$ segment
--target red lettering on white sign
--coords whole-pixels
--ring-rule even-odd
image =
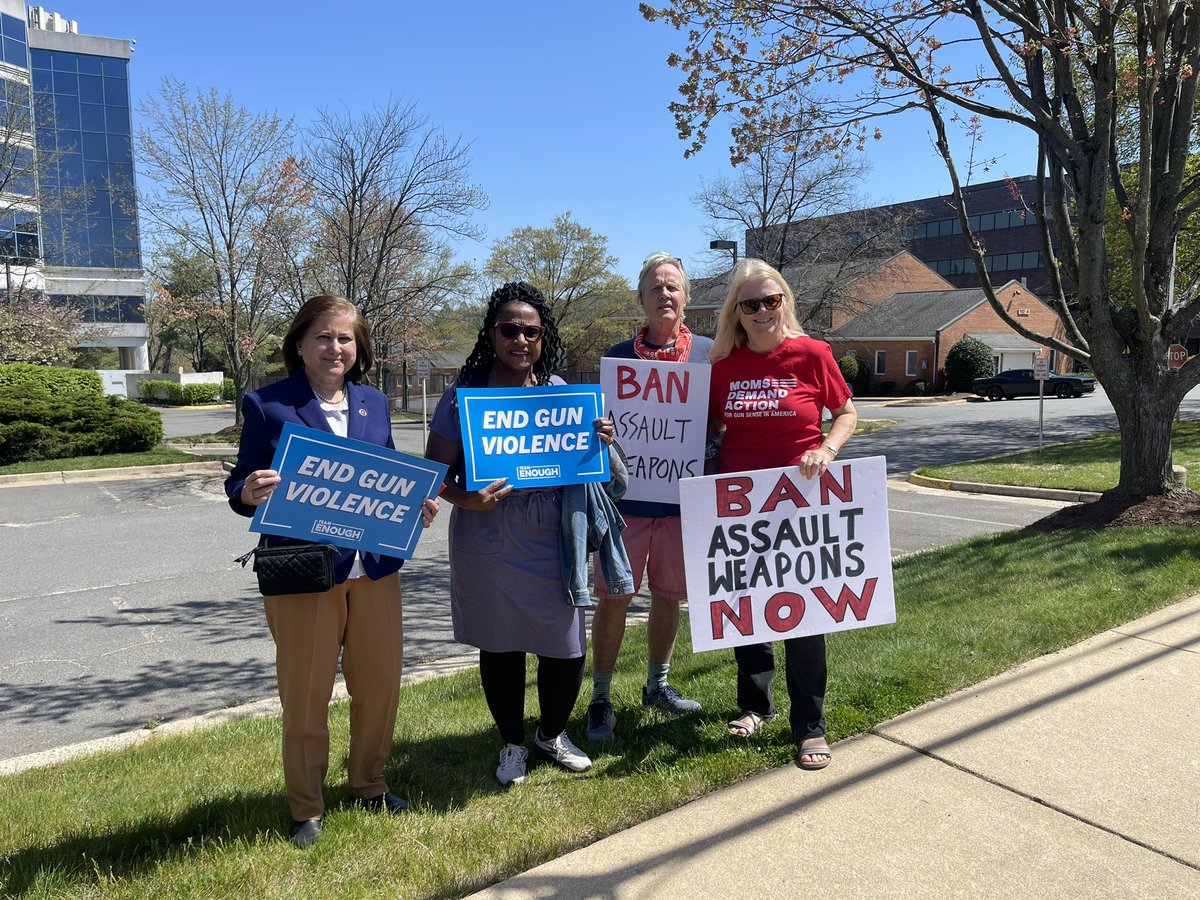
[[[726,618],[742,636],[750,636],[753,632],[753,621],[751,609],[751,599],[748,595],[738,598],[738,609],[736,614],[728,602],[719,600],[710,602],[710,609],[713,639],[718,640],[724,639],[724,625]]]
[[[857,621],[865,621],[868,614],[878,578],[873,577],[866,580],[861,595],[856,595],[847,585],[843,585],[835,602],[824,588],[819,586],[813,588],[813,593],[832,618],[840,624],[843,620],[848,607]]]

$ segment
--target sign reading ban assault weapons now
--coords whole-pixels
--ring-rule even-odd
[[[833,463],[818,479],[803,478],[797,466],[685,479],[679,482],[683,537],[693,650],[701,651],[891,623],[896,619],[892,574],[884,457],[874,457]]]

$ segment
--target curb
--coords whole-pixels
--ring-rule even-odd
[[[279,698],[267,698],[166,723],[150,728],[142,728],[84,742],[51,749],[0,761],[0,778],[34,769],[48,767],[88,756],[132,748],[153,740],[205,730],[226,723],[246,719],[266,717],[282,713]],[[404,684],[412,685],[478,666],[477,650],[417,665],[404,673]],[[344,682],[340,676],[335,683],[330,702],[335,703],[349,698]]]
[[[264,698],[235,706],[167,722],[152,728],[141,728],[92,740],[0,760],[0,778],[34,769],[49,767],[81,758],[135,747],[156,739],[187,734],[235,721],[279,715],[282,709],[278,698]],[[402,687],[417,684],[478,667],[478,651],[472,649],[445,657],[415,663],[405,668]],[[627,622],[634,624],[646,624],[649,616],[649,595],[642,593],[637,596],[638,601],[644,601],[644,608],[630,609]],[[330,704],[350,698],[343,679],[340,675],[335,682]]]
[[[908,483],[928,488],[1034,499],[1041,499],[1077,503],[1091,502],[1099,499],[1102,495],[1096,492],[1079,491],[956,481],[935,478],[912,473],[906,479]]]
[[[0,487],[33,486],[138,479],[171,476],[190,476],[214,474],[224,474],[220,461],[211,462],[181,463],[133,467],[0,475]]]

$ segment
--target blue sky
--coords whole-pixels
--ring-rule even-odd
[[[579,222],[608,237],[621,273],[632,281],[645,255],[660,248],[681,257],[693,272],[713,266],[702,217],[691,201],[703,180],[729,173],[726,133],[715,132],[699,157],[687,160],[667,106],[677,94],[679,72],[666,67],[667,53],[682,48],[682,37],[664,24],[644,22],[633,0],[462,0],[440,3],[370,0],[349,4],[273,0],[244,4],[206,4],[152,0],[71,0],[70,4],[46,6],[78,21],[81,33],[137,40],[130,73],[135,106],[169,74],[195,88],[215,87],[253,110],[275,110],[303,125],[318,106],[365,108],[392,95],[416,101],[419,112],[470,143],[472,179],[488,193],[491,206],[477,218],[487,231],[485,241],[458,244],[461,259],[482,265],[492,242],[520,225],[548,226],[555,215],[570,210]],[[917,117],[889,124],[887,137],[867,152],[872,170],[861,191],[874,203],[894,202],[946,192],[949,180],[930,145],[925,122]],[[993,138],[987,146],[990,155],[1005,155],[992,177],[1029,172],[1032,161]]]

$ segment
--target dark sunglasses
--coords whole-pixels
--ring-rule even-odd
[[[523,335],[528,342],[532,343],[540,340],[545,332],[545,327],[540,325],[532,325],[510,322],[499,322],[495,327],[503,338],[507,340],[514,340],[519,335]]]
[[[783,293],[765,296],[757,299],[748,299],[740,301],[739,304],[746,313],[753,314],[759,312],[760,306],[772,312],[781,306],[784,297]]]

